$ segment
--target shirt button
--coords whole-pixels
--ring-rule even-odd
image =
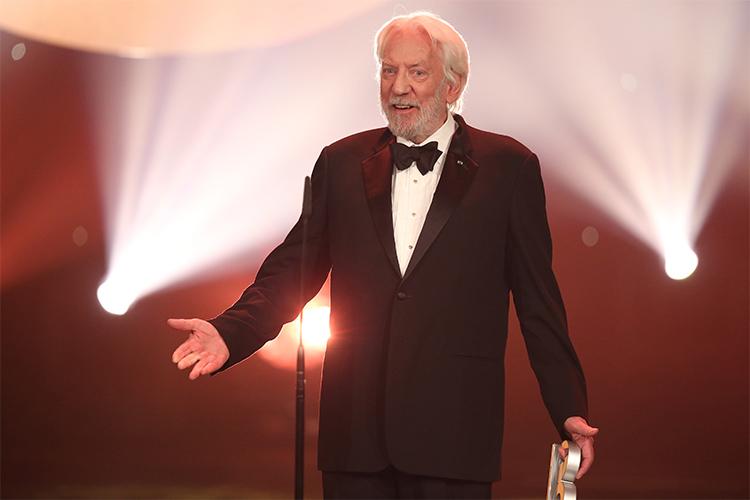
[[[413,245],[408,245],[409,250],[410,249],[413,249]]]
[[[410,215],[415,216],[417,215],[416,212],[411,212],[413,213]]]
[[[414,183],[418,183],[418,180],[416,179],[413,180]]]

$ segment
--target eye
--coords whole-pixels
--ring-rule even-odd
[[[421,69],[414,69],[413,68],[412,73],[416,78],[421,78],[419,79],[426,77],[428,73],[425,70]]]
[[[382,73],[385,75],[393,75],[396,73],[396,69],[392,67],[385,67],[385,65],[382,69]]]

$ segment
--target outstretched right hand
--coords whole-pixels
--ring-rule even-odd
[[[209,374],[219,369],[229,358],[229,351],[225,343],[214,326],[205,320],[199,319],[169,319],[167,322],[169,326],[178,330],[189,332],[189,338],[175,350],[172,356],[172,360],[180,370],[193,366],[188,379],[193,380],[202,375]]]

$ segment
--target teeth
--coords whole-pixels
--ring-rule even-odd
[[[407,105],[401,105],[395,104],[397,105],[393,105],[398,109],[408,109],[412,107],[413,106]]]

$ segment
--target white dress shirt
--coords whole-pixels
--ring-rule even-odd
[[[445,123],[436,131],[421,143],[416,145],[420,146],[436,140],[441,154],[437,160],[432,171],[422,175],[413,163],[408,169],[400,170],[394,167],[392,179],[392,211],[395,245],[401,274],[404,275],[420,234],[441,174],[449,146],[456,128],[456,123],[451,113],[448,113],[448,117]],[[401,137],[397,137],[397,142],[410,146],[415,144]]]

